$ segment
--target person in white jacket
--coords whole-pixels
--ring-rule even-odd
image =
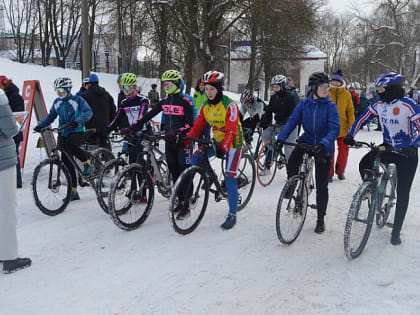
[[[10,273],[31,266],[31,258],[18,258],[18,245],[16,229],[16,166],[17,160],[15,144],[13,138],[18,132],[18,127],[10,108],[7,97],[1,89],[0,92],[0,198],[1,202],[0,213],[0,261],[3,265],[3,273]]]

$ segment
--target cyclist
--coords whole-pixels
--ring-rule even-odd
[[[215,153],[218,158],[222,158],[226,155],[225,185],[228,194],[229,212],[224,223],[221,225],[222,229],[231,229],[236,223],[236,214],[238,202],[238,192],[236,178],[235,179],[238,164],[240,159],[243,137],[241,124],[239,120],[239,112],[237,104],[231,99],[223,94],[223,88],[224,74],[217,71],[209,71],[203,75],[202,81],[205,85],[206,94],[208,99],[201,108],[199,115],[192,128],[186,137],[198,137],[207,124],[211,126],[215,140],[218,143],[216,152],[209,153],[212,157]],[[192,165],[198,164],[200,152],[196,152],[190,161]],[[189,141],[186,141],[186,147],[190,145]]]
[[[71,94],[72,82],[70,78],[66,77],[59,77],[54,82],[54,87],[58,96],[53,103],[48,116],[35,127],[33,131],[40,132],[43,127],[50,125],[59,115],[59,127],[69,127],[62,130],[58,138],[58,143],[69,153],[77,157],[84,164],[83,176],[89,176],[93,169],[86,153],[83,149],[80,148],[83,140],[84,124],[91,118],[93,114],[91,109],[87,103],[83,98]],[[72,188],[71,201],[80,199],[77,189],[77,181],[75,169],[71,161],[63,153],[62,158],[63,162],[69,171],[71,176],[72,184]]]
[[[251,132],[245,133],[244,131],[245,139],[248,143],[252,143],[252,136],[257,125],[260,121],[265,112],[266,105],[262,100],[254,96],[252,91],[248,89],[244,89],[241,95],[240,101],[241,103],[239,108],[240,114],[240,119],[243,129],[247,128]],[[245,119],[244,118],[248,112],[249,117]]]
[[[261,126],[266,128],[265,129],[262,134],[262,139],[264,143],[270,142],[272,137],[273,132],[277,134],[286,123],[293,111],[297,103],[296,97],[290,90],[286,88],[287,82],[287,78],[283,75],[275,75],[270,82],[274,93],[270,98],[270,100],[263,117],[261,121]],[[289,133],[288,142],[295,143],[297,135],[297,127]],[[286,145],[285,150],[286,162],[288,160],[293,149],[294,148]],[[273,113],[275,122],[279,127],[267,127],[272,123]],[[265,163],[269,164],[272,162],[267,159]]]
[[[420,138],[417,134],[417,130],[420,129],[420,107],[410,99],[404,96],[405,92],[403,86],[405,78],[401,75],[391,72],[380,74],[375,83],[376,89],[379,97],[369,105],[362,115],[359,116],[352,126],[344,141],[347,145],[355,145],[354,137],[360,128],[374,117],[378,117],[382,129],[384,145],[389,147],[402,149],[404,156],[391,152],[383,152],[381,159],[384,164],[395,163],[398,175],[397,182],[397,198],[394,222],[391,237],[391,245],[397,245],[401,244],[400,233],[408,207],[410,191],[418,163],[418,154],[417,149],[420,144]],[[366,173],[365,170],[372,168],[376,152],[372,151],[365,155],[361,160],[359,164],[360,177],[365,178]]]
[[[305,143],[310,145],[319,146],[315,153],[315,171],[316,191],[317,215],[317,223],[314,231],[319,234],[325,232],[325,224],[324,220],[328,203],[328,178],[331,162],[331,158],[334,151],[334,143],[340,131],[340,122],[337,107],[331,100],[329,96],[329,77],[323,72],[315,72],[310,76],[308,85],[310,89],[307,94],[307,98],[301,101],[297,106],[277,138],[278,148],[280,149],[289,136],[295,129],[298,124],[302,124],[304,132],[299,138],[298,142]],[[290,178],[298,173],[304,151],[298,147],[295,147],[290,156],[287,166],[287,176]],[[290,194],[294,191],[294,186],[286,196],[290,198]]]
[[[186,134],[194,123],[194,103],[190,98],[181,93],[182,86],[181,85],[182,77],[178,70],[166,70],[162,76],[162,80],[167,96],[164,98],[140,119],[138,120],[128,128],[122,130],[121,133],[126,134],[142,129],[147,122],[163,110],[165,117],[165,122],[163,126],[163,130],[165,134],[165,154],[171,176],[174,183],[182,172],[190,165],[190,159],[188,151],[183,149],[183,146],[178,143],[177,138],[178,133]],[[173,210],[178,213],[177,218],[181,219],[189,213],[188,207],[182,199],[184,194],[180,192],[180,198],[178,206]]]

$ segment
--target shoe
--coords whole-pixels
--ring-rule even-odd
[[[332,183],[333,182],[333,178],[331,176],[328,180],[329,183]]]
[[[396,234],[393,233],[391,237],[391,240],[390,241],[392,245],[397,246],[395,245],[400,245],[401,243],[400,233]]]
[[[179,211],[178,215],[176,216],[176,220],[184,220],[190,213],[190,209],[187,207],[183,206]]]
[[[29,258],[15,258],[17,259],[3,261],[3,273],[7,274],[12,273],[21,269],[23,269],[29,267],[31,264],[31,259]]]
[[[71,192],[70,202],[73,201],[80,200],[80,196],[79,196],[78,192]],[[65,199],[65,197],[63,200],[64,203]]]
[[[236,221],[236,215],[229,212],[229,213],[226,217],[226,219],[224,223],[221,226],[222,229],[227,230],[232,229],[234,225],[235,227]]]
[[[18,183],[17,185],[17,189],[21,189],[22,187],[22,183]]]
[[[86,177],[90,175],[93,171],[93,166],[88,164],[84,164],[84,169],[82,173],[83,176]]]
[[[340,180],[344,180],[345,178],[344,174],[337,174],[338,179]]]
[[[323,220],[319,220],[318,218],[317,222],[314,232],[318,234],[322,234],[325,230],[325,225]]]

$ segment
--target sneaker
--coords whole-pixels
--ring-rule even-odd
[[[337,174],[338,179],[340,180],[344,180],[345,178],[344,174]]]
[[[82,173],[83,176],[85,177],[89,176],[92,172],[93,170],[93,166],[88,164],[84,164],[84,169]]]
[[[29,258],[15,258],[17,259],[3,261],[3,273],[8,274],[8,273],[12,273],[21,269],[23,269],[29,267],[31,264],[31,259]]]
[[[221,226],[222,229],[227,230],[232,229],[234,225],[235,227],[236,221],[236,215],[229,212],[229,213],[226,217],[226,219],[224,223]]]
[[[397,246],[395,245],[400,245],[401,243],[400,233],[395,233],[395,234],[393,233],[391,237],[391,240],[390,241],[392,245]]]
[[[190,209],[187,207],[183,206],[179,211],[177,217],[176,215],[176,220],[184,220],[190,213]]]
[[[322,234],[325,230],[325,225],[323,220],[317,220],[317,222],[314,232],[318,234]]]
[[[331,177],[329,177],[328,182],[331,183],[333,182],[333,178]]]

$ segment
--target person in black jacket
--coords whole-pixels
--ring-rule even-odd
[[[119,87],[119,93],[117,97],[117,104],[118,110],[121,106],[121,103],[126,97],[123,91],[123,89],[121,83],[121,79],[123,75],[124,74],[120,74],[117,79],[117,83]]]
[[[19,88],[10,80],[6,76],[2,75],[0,78],[0,87],[5,93],[8,99],[12,112],[19,112],[24,111],[24,101],[22,97],[19,93]],[[23,139],[23,134],[21,130],[20,132],[13,137],[16,146],[17,160],[16,168],[17,172],[17,188],[22,188],[22,180],[20,163],[19,154],[20,143]]]
[[[92,109],[93,115],[91,119],[86,124],[86,128],[95,128],[96,132],[93,138],[89,140],[90,143],[97,144],[101,147],[110,148],[106,138],[106,128],[113,119],[115,115],[115,105],[112,97],[104,88],[100,87],[98,78],[96,74],[91,74],[87,83],[85,84],[86,90],[82,95]]]
[[[262,139],[264,143],[270,142],[272,137],[273,132],[278,134],[286,123],[288,119],[291,115],[297,103],[297,100],[294,94],[288,89],[286,89],[287,79],[284,75],[276,75],[272,78],[271,83],[274,93],[271,97],[260,124],[265,129],[262,135]],[[297,132],[297,128],[295,128],[289,135],[286,141],[294,143],[296,142]],[[288,160],[290,155],[293,150],[293,147],[285,145],[285,151],[286,161]],[[273,113],[276,127],[269,127],[272,123]],[[266,160],[267,165],[272,162]]]

